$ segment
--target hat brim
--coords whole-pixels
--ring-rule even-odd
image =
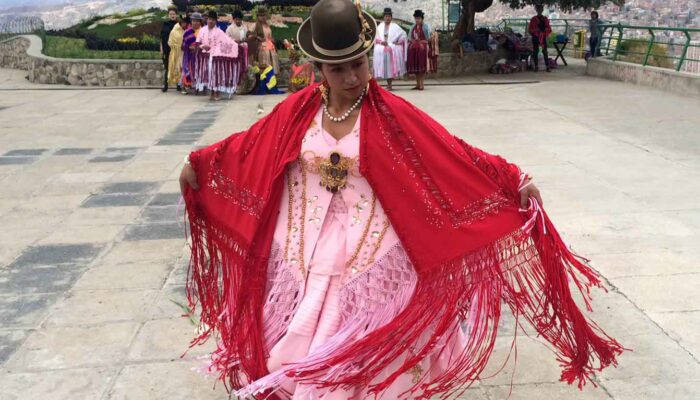
[[[363,11],[364,18],[369,25],[370,31],[370,44],[366,47],[363,46],[349,54],[341,56],[331,56],[325,55],[317,51],[313,44],[310,20],[310,17],[305,20],[298,29],[297,36],[297,42],[301,50],[311,59],[318,62],[330,64],[337,64],[350,61],[368,53],[372,48],[375,40],[377,29],[377,24],[375,19],[369,14]]]

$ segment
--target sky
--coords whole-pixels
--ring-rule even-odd
[[[26,6],[48,6],[62,4],[72,4],[81,3],[81,1],[69,0],[0,0],[0,9],[5,9]]]

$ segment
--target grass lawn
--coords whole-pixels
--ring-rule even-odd
[[[123,32],[129,28],[128,25],[132,23],[139,25],[144,25],[153,22],[157,22],[162,23],[166,18],[165,12],[159,12],[142,19],[133,19],[139,17],[128,17],[124,16],[122,20],[116,23],[110,25],[102,24],[97,24],[95,28],[89,30],[88,27],[94,23],[90,21],[83,22],[68,29],[70,30],[81,30],[88,33],[94,34],[99,37],[105,39],[111,39],[125,36]]]
[[[110,51],[92,50],[85,48],[85,39],[80,39],[52,36],[47,35],[43,39],[43,54],[53,57],[60,58],[97,59],[160,59],[159,52],[153,51]]]
[[[296,40],[296,36],[298,28],[299,28],[300,24],[287,23],[287,27],[283,28],[271,27],[273,38],[281,40],[288,39],[292,39]]]

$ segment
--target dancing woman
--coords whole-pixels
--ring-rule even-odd
[[[600,284],[597,275],[566,247],[541,205],[540,193],[530,178],[516,166],[465,143],[410,103],[382,89],[370,76],[368,57],[378,31],[374,19],[347,0],[320,0],[298,31],[299,47],[321,67],[325,81],[292,94],[249,129],[190,154],[180,176],[191,231],[192,249],[187,288],[191,306],[200,305],[202,333],[193,345],[215,336],[218,344],[210,365],[239,397],[314,399],[427,399],[436,394],[454,398],[480,377],[495,345],[503,305],[523,324],[530,324],[552,348],[563,369],[562,380],[584,384],[594,372],[614,363],[622,348],[577,308],[570,288],[583,290]]]

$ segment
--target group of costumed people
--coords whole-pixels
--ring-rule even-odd
[[[432,32],[429,26],[425,21],[425,16],[422,10],[415,10],[413,15],[415,22],[408,34],[397,24],[393,22],[393,14],[391,8],[384,8],[383,22],[378,25],[374,48],[373,61],[374,77],[378,79],[387,79],[387,89],[393,90],[392,81],[407,74],[416,76],[416,85],[412,90],[424,90],[425,73],[433,73],[437,71],[437,63],[439,52],[439,40],[436,32]]]
[[[186,207],[191,255],[186,284],[190,309],[199,311],[200,329],[191,346],[215,339],[216,347],[207,366],[239,398],[278,399],[403,399],[456,398],[475,382],[488,377],[482,374],[495,347],[504,312],[513,314],[518,327],[532,326],[541,342],[548,343],[562,369],[561,380],[581,387],[603,368],[614,364],[624,348],[582,312],[573,297],[578,291],[589,308],[590,289],[602,285],[597,274],[565,244],[543,207],[541,196],[531,177],[517,166],[477,148],[452,134],[423,111],[378,85],[369,66],[368,51],[393,45],[389,24],[379,24],[356,3],[346,0],[320,0],[298,30],[298,46],[321,69],[324,79],[289,96],[249,128],[187,155],[179,180]]]
[[[255,29],[250,31],[243,21],[243,13],[237,9],[233,14],[233,21],[224,32],[218,25],[219,15],[214,11],[209,12],[206,17],[196,12],[188,16],[175,17],[177,21],[168,35],[167,46],[169,51],[166,71],[167,79],[163,91],[167,91],[168,85],[173,85],[184,94],[210,92],[211,100],[220,100],[223,93],[230,97],[235,93],[244,93],[267,94],[282,93],[277,89],[276,74],[279,69],[279,61],[265,10],[259,9]]]

